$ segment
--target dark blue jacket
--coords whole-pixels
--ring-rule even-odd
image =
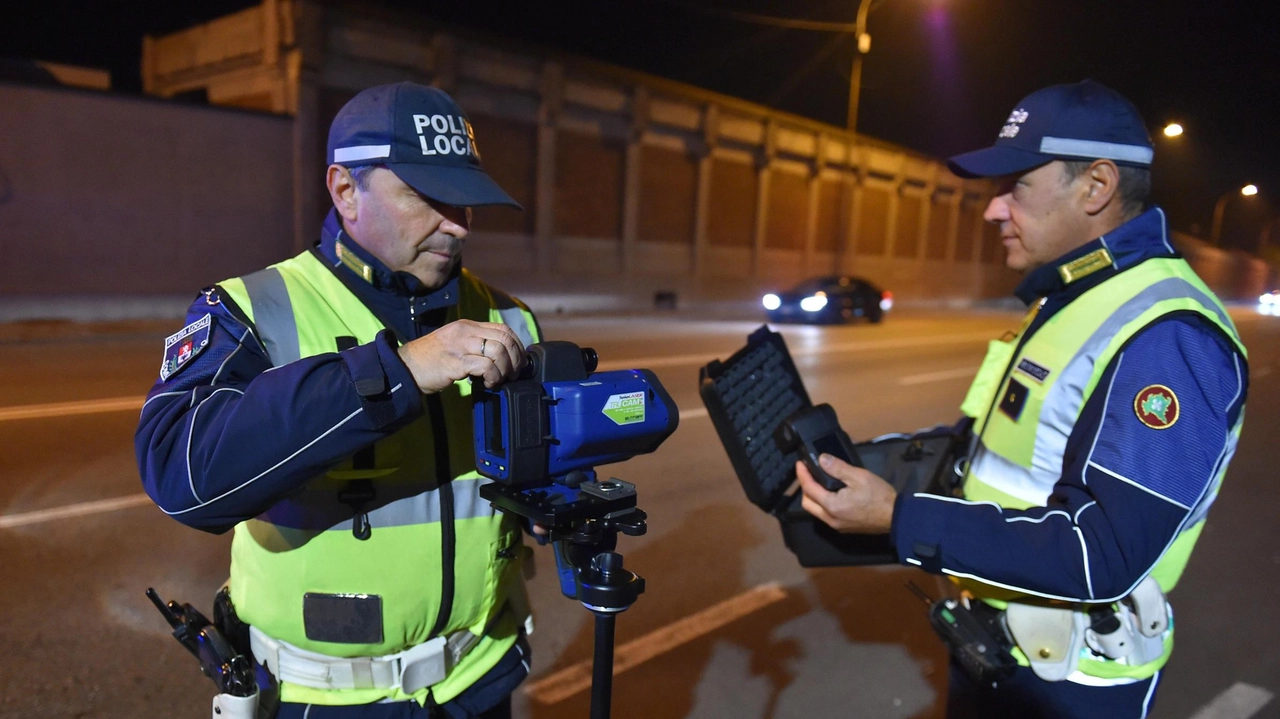
[[[195,323],[210,315],[208,343],[174,373],[157,381],[148,395],[135,436],[135,448],[144,488],[162,510],[189,526],[220,533],[267,510],[272,504],[345,458],[400,429],[422,413],[421,396],[408,369],[398,357],[392,335],[405,342],[426,335],[444,323],[448,309],[457,303],[457,275],[436,291],[428,291],[414,276],[390,270],[349,238],[342,243],[376,271],[369,283],[339,262],[334,245],[343,230],[332,212],[314,251],[388,328],[369,344],[302,359],[274,369],[245,314],[215,287],[206,289],[188,309],[187,323]],[[354,380],[372,378],[391,391],[381,396],[361,397]]]
[[[1248,381],[1246,361],[1220,329],[1194,314],[1170,314],[1143,329],[1110,361],[1067,440],[1061,476],[1045,507],[1016,510],[909,495],[898,496],[890,534],[901,560],[935,571],[973,576],[1033,593],[1082,601],[1101,601],[1123,596],[1157,563],[1181,529],[1203,519],[1217,494],[1211,487],[1214,477],[1229,461],[1236,445],[1230,433],[1245,404]],[[1086,290],[1150,258],[1178,256],[1167,238],[1164,213],[1155,207],[1108,234],[1027,275],[1016,292],[1028,304],[1045,296],[1045,304],[1027,331],[1032,333]],[[1180,410],[1176,426],[1161,432],[1148,431],[1135,414],[1134,397],[1152,383],[1178,388]],[[1116,265],[1064,285],[1057,267],[1106,246]]]

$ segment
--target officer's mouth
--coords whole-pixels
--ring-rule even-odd
[[[429,247],[423,249],[421,253],[433,256],[442,261],[452,261],[459,253],[460,248],[447,247],[445,248],[433,248]]]

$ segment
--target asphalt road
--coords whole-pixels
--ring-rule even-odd
[[[946,656],[927,624],[923,606],[903,586],[910,579],[936,594],[935,579],[908,567],[802,570],[784,546],[776,522],[746,501],[696,393],[697,367],[738,348],[757,323],[635,318],[543,319],[548,337],[596,347],[605,368],[653,367],[683,412],[679,430],[656,453],[606,468],[607,473],[635,483],[650,520],[647,536],[621,539],[627,565],[647,578],[648,590],[618,621],[614,717],[791,717],[940,717],[945,699]],[[207,717],[213,689],[142,594],[147,586],[208,611],[212,594],[227,576],[229,536],[211,536],[183,527],[140,498],[131,440],[141,399],[157,372],[163,337],[178,327],[155,324],[89,328],[36,325],[0,327],[0,717]],[[1188,571],[1173,594],[1179,642],[1152,712],[1157,719],[1280,717],[1280,700],[1254,706],[1280,689],[1280,505],[1275,490],[1274,428],[1280,420],[1275,364],[1280,357],[1280,318],[1262,317],[1245,308],[1234,312],[1252,355],[1252,386],[1243,441]],[[783,329],[813,399],[832,403],[855,440],[951,421],[988,338],[1017,325],[1018,315],[998,312],[896,313],[879,326]],[[532,593],[537,619],[532,680],[516,695],[516,716],[543,719],[587,716],[592,615],[557,592],[549,551],[539,551]]]

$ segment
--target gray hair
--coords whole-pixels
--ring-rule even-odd
[[[382,164],[373,164],[371,165],[364,165],[347,168],[357,189],[361,191],[368,191],[369,176],[374,169],[387,167]]]
[[[1119,177],[1117,194],[1122,204],[1122,208],[1126,218],[1132,218],[1145,210],[1151,189],[1151,172],[1149,168],[1118,165]],[[1088,160],[1063,160],[1064,182],[1070,183],[1086,172],[1094,161]]]

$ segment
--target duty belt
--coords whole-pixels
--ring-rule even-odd
[[[1082,648],[1086,647],[1095,654],[1113,660],[1122,660],[1132,667],[1158,660],[1164,653],[1164,636],[1170,625],[1171,612],[1162,589],[1153,577],[1148,576],[1112,610],[1106,605],[1095,605],[1094,613],[1084,606],[1052,606],[1011,601],[1005,611],[1005,624],[1016,645],[1023,651],[1033,672],[1045,681],[1059,681],[1075,676]]]
[[[335,657],[306,650],[268,635],[255,626],[249,626],[251,650],[256,660],[280,681],[323,690],[386,689],[397,688],[409,695],[442,681],[448,673],[479,641],[480,637],[469,631],[463,630],[444,637],[437,637],[398,653],[375,657]]]

